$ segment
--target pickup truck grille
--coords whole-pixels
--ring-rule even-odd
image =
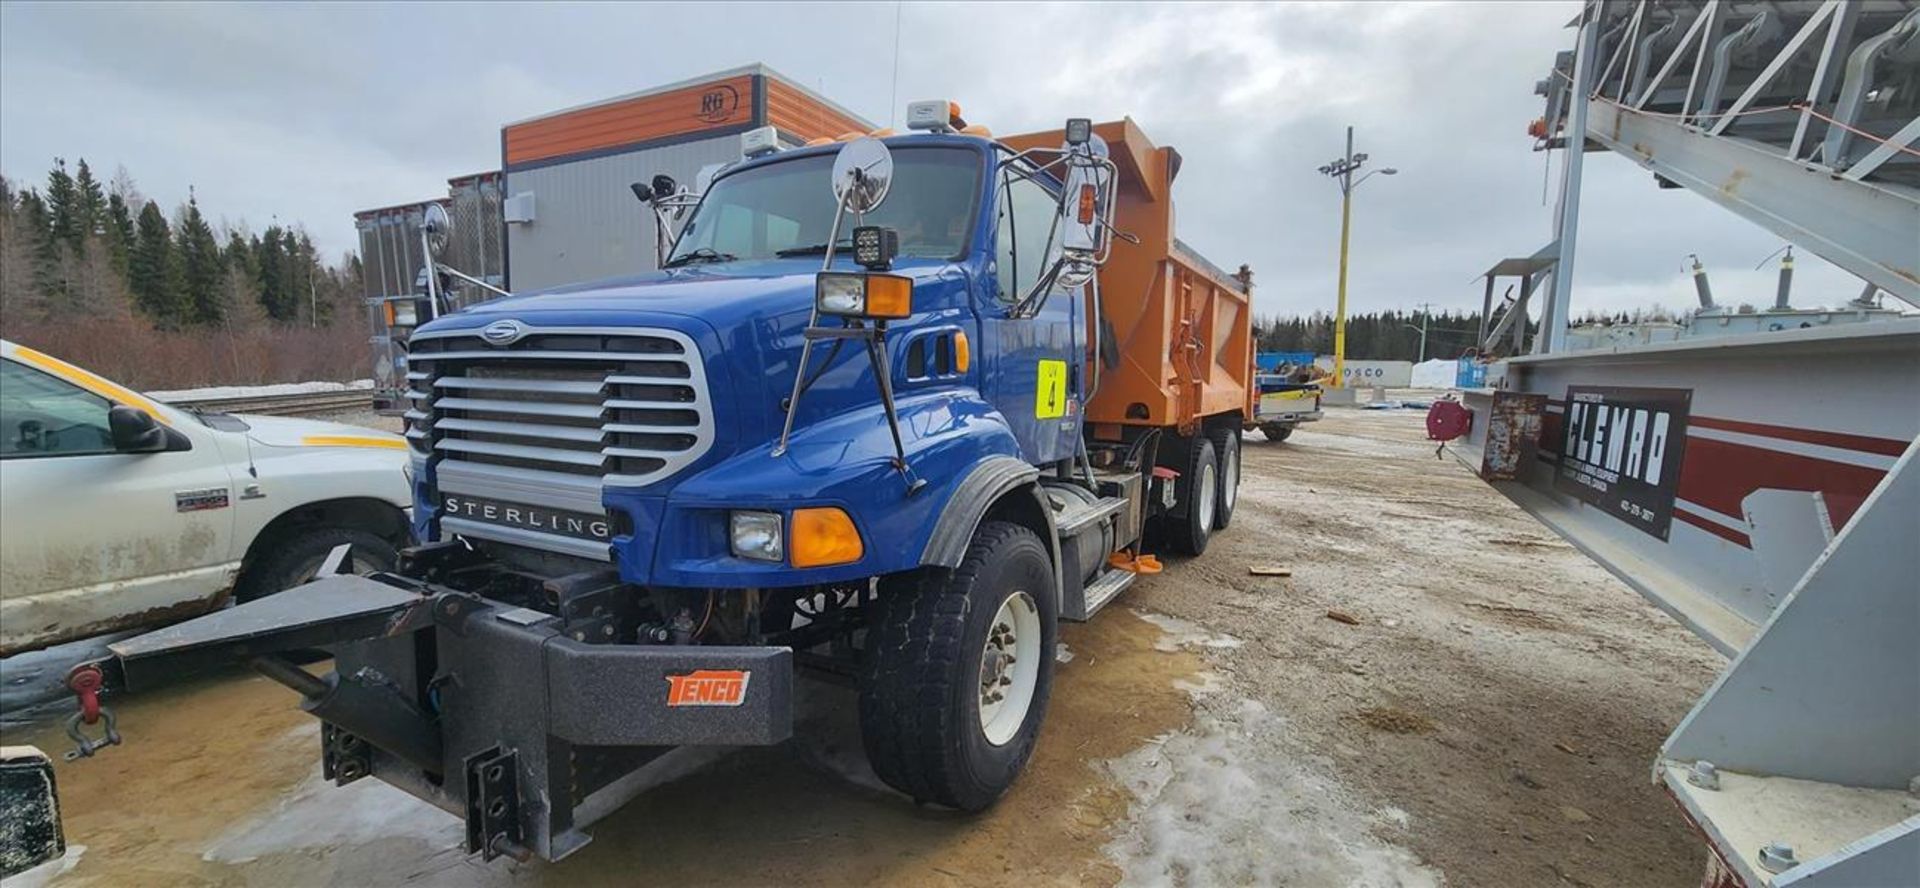
[[[562,488],[582,489],[582,483],[638,486],[662,480],[700,457],[712,444],[713,426],[704,370],[696,345],[685,335],[669,330],[622,328],[542,328],[522,324],[523,335],[507,345],[490,344],[475,330],[422,333],[412,338],[409,355],[407,437],[419,456],[439,455],[442,474],[449,463],[462,463],[470,475],[510,477],[525,485],[548,481]]]

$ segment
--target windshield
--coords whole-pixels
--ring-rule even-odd
[[[830,182],[834,153],[774,163],[725,176],[714,183],[683,232],[667,265],[823,254],[832,229],[835,208]],[[965,253],[979,189],[981,158],[977,152],[959,147],[912,147],[893,150],[894,178],[882,206],[864,216],[864,224],[893,227],[899,234],[901,256],[956,259]],[[854,219],[850,214],[841,224],[837,252],[850,247]]]

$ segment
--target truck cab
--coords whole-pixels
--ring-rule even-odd
[[[863,136],[756,154],[719,171],[697,196],[662,178],[633,188],[663,223],[658,271],[496,300],[433,320],[410,337],[406,433],[414,469],[414,547],[391,574],[319,579],[333,591],[266,610],[245,607],[115,647],[115,680],[131,688],[168,663],[228,649],[302,694],[323,725],[323,772],[339,783],[374,775],[467,818],[470,853],[559,859],[586,842],[589,817],[624,802],[622,776],[675,744],[773,744],[790,737],[796,674],[855,684],[863,742],[877,775],[912,798],[974,812],[997,800],[1030,758],[1048,702],[1058,621],[1086,619],[1159,562],[1142,548],[1151,523],[1175,550],[1196,555],[1231,518],[1240,431],[1251,420],[1250,274],[1231,279],[1172,240],[1169,191],[1179,156],[1151,146],[1132,124],[1078,121],[1020,144],[965,125],[955,104],[929,101],[909,108],[910,135]],[[329,642],[336,672],[316,677],[274,653]],[[1126,295],[1101,296],[1109,267],[1148,277],[1114,279]],[[1115,219],[1141,221],[1141,235],[1116,230]]]

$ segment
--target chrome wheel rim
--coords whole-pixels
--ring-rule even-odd
[[[1203,530],[1212,528],[1215,517],[1217,483],[1215,466],[1210,461],[1201,467],[1195,493],[1197,497],[1196,506],[1199,510],[1197,515],[1199,526]]]
[[[1026,592],[1016,591],[1004,599],[995,614],[982,650],[977,700],[981,730],[990,745],[1002,746],[1014,739],[1026,719],[1036,690],[1042,662],[1040,620],[1035,600]]]
[[[1239,446],[1237,432],[1228,438],[1227,451],[1223,456],[1223,502],[1230,512],[1236,503],[1240,471],[1238,454]]]

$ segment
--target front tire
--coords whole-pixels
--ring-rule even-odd
[[[1170,540],[1175,550],[1186,555],[1197,556],[1203,554],[1209,542],[1217,515],[1219,489],[1217,461],[1213,442],[1201,435],[1191,440],[1176,486],[1176,513],[1168,516],[1170,523]]]
[[[1008,789],[1032,754],[1049,700],[1057,631],[1056,593],[1050,556],[1037,534],[1010,522],[990,521],[981,524],[958,569],[927,568],[883,582],[869,631],[859,697],[859,714],[863,744],[877,776],[917,801],[933,802],[970,812],[986,809]]]

